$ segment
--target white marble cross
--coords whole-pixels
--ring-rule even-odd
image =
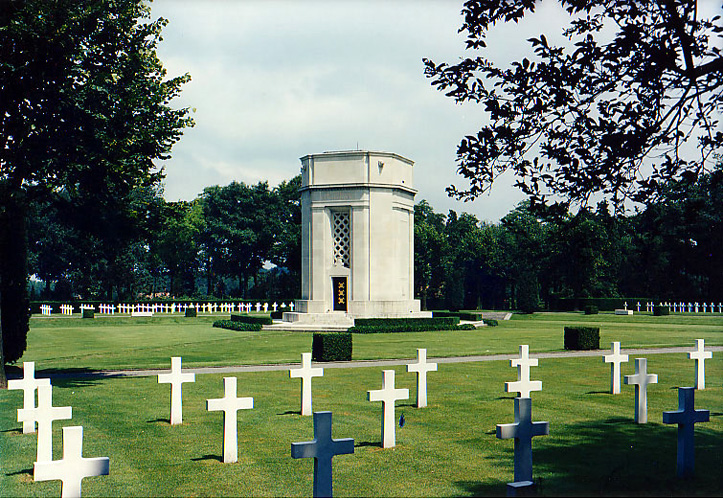
[[[514,406],[515,418],[515,424],[497,424],[496,429],[496,437],[500,439],[507,439],[514,438],[514,482],[533,481],[532,442],[533,437],[549,434],[549,423],[544,421],[533,422],[531,415],[531,399],[516,397]]]
[[[211,399],[207,400],[207,411],[224,411],[223,452],[223,463],[234,463],[238,461],[237,413],[240,409],[253,409],[253,397],[245,397],[241,398],[237,397],[237,377],[224,377],[224,397],[220,399]]]
[[[534,367],[538,366],[538,359],[534,358],[529,358],[529,345],[519,345],[520,358],[510,360],[511,367],[517,367],[518,373],[518,380],[514,382],[505,382],[505,388],[506,392],[518,392],[520,397],[529,399],[531,391],[541,391],[542,387],[542,381],[530,381],[530,367]]]
[[[417,348],[418,355],[417,362],[407,365],[407,372],[417,373],[417,399],[416,404],[417,408],[423,408],[427,406],[427,371],[437,371],[437,363],[428,363],[426,356],[426,349]]]
[[[611,394],[620,394],[620,366],[622,362],[628,362],[629,358],[627,354],[620,354],[620,342],[612,342],[611,345],[612,353],[603,356],[604,362],[611,363],[611,375],[610,390]]]
[[[636,423],[647,423],[647,388],[648,384],[653,384],[658,382],[658,378],[657,374],[647,374],[647,358],[635,358],[635,375],[624,375],[624,383],[630,385],[635,385],[635,419]]]
[[[83,426],[75,426],[71,427],[63,427],[63,459],[58,461],[37,461],[34,465],[34,481],[58,480],[62,481],[61,498],[81,498],[81,483],[83,478],[109,474],[109,458],[105,457],[93,458],[86,458],[82,457],[83,431]]]
[[[314,440],[309,442],[291,443],[291,455],[293,459],[314,457],[314,472],[313,497],[332,497],[332,460],[335,455],[354,453],[354,439],[349,438],[343,439],[332,439],[332,412],[314,412]]]
[[[38,407],[30,409],[18,409],[18,420],[26,421],[30,420],[38,423],[36,461],[52,461],[52,424],[54,420],[64,420],[72,418],[72,407],[52,407],[52,385],[45,385],[38,387]]]
[[[170,425],[182,424],[182,383],[195,382],[195,374],[191,373],[182,373],[181,365],[182,361],[182,357],[171,357],[171,373],[158,374],[158,383],[167,383],[171,384],[171,406]]]
[[[368,401],[374,402],[377,401],[382,401],[382,419],[381,423],[382,441],[382,447],[387,448],[394,447],[396,439],[395,401],[409,398],[409,389],[395,389],[395,370],[383,370],[383,382],[381,390],[373,390],[367,391]]]
[[[696,339],[696,343],[697,347],[695,351],[688,353],[688,358],[696,360],[695,361],[696,381],[695,388],[699,390],[705,389],[705,359],[711,359],[713,354],[709,351],[705,351],[705,339]]]
[[[35,408],[35,391],[39,386],[50,386],[50,379],[35,379],[35,362],[23,362],[23,379],[11,380],[8,381],[8,390],[23,390],[23,408],[29,410]],[[35,420],[30,419],[28,420],[22,420],[23,424],[23,434],[35,433]]]
[[[290,378],[301,378],[301,415],[312,415],[312,378],[323,376],[323,368],[311,368],[311,353],[302,353],[302,364],[301,368],[290,369],[289,374]]]
[[[695,388],[691,387],[681,387],[678,391],[679,406],[677,411],[671,411],[663,412],[663,424],[678,424],[677,443],[677,475],[680,477],[691,477],[694,472],[694,424],[700,422],[708,422],[710,415],[709,410],[695,410],[694,398]]]

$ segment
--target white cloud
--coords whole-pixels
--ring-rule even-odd
[[[196,129],[188,130],[173,151],[173,158],[166,163],[166,194],[168,199],[192,199],[207,186],[238,181],[253,183],[267,179],[274,185],[299,173],[301,156],[322,151],[359,148],[397,152],[414,160],[418,199],[426,198],[438,211],[454,210],[472,212],[482,219],[494,220],[506,214],[521,197],[504,177],[489,197],[463,205],[447,198],[444,189],[451,184],[465,185],[456,173],[456,147],[463,135],[477,132],[484,114],[476,106],[458,106],[433,87],[423,74],[422,57],[451,62],[464,54],[463,36],[456,32],[462,22],[460,1],[291,1],[229,0],[201,1],[155,0],[152,14],[170,19],[158,52],[170,75],[189,73],[193,76],[176,105],[195,108]],[[501,26],[499,54],[525,49],[518,27]]]

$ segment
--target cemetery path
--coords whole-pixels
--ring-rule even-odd
[[[59,370],[39,371],[38,374],[54,379],[141,377],[153,376],[169,372],[165,369],[130,370],[66,371]],[[281,364],[253,365],[239,365],[215,367],[184,367],[184,372],[199,374],[219,374],[276,371],[284,371],[299,367],[300,363],[285,363]],[[314,365],[323,368],[351,368],[406,365],[417,360],[413,358],[401,359],[366,360],[334,362],[315,362]],[[508,360],[518,356],[517,352],[504,354],[428,358],[427,362],[442,363],[463,363]],[[542,359],[553,358],[567,358],[600,357],[611,352],[608,350],[595,350],[591,351],[563,351],[531,353],[531,357]],[[680,353],[691,353],[691,346],[675,347],[624,349],[620,352],[633,356],[638,355]],[[706,346],[707,351],[716,352],[723,351],[723,346]]]

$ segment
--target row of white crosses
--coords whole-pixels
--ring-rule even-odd
[[[295,307],[294,302],[279,304],[275,302],[271,304],[267,302],[254,304],[250,303],[219,303],[163,304],[154,303],[120,304],[116,306],[112,304],[98,304],[98,312],[102,314],[115,315],[117,310],[118,314],[143,313],[182,313],[189,308],[194,308],[198,311],[206,313],[227,312],[267,312],[271,311],[277,312],[279,308],[283,309],[288,307],[293,312]],[[72,305],[64,304],[60,306],[61,314],[72,315],[74,310]],[[52,305],[41,305],[41,315],[52,315]],[[79,309],[96,309],[91,305],[81,305]]]
[[[300,378],[301,415],[314,415],[314,440],[310,442],[292,443],[292,458],[315,458],[313,493],[315,497],[332,497],[332,478],[331,460],[335,455],[354,453],[353,439],[335,440],[331,438],[331,412],[312,412],[312,377],[323,377],[323,368],[312,368],[311,353],[302,353],[301,367],[289,369],[290,378]],[[223,463],[233,463],[238,461],[237,410],[253,408],[253,397],[239,398],[237,394],[237,379],[233,377],[224,377],[224,398],[207,400],[207,411],[224,411],[223,454]],[[409,390],[395,388],[395,370],[383,370],[383,382],[381,390],[368,391],[368,401],[382,401],[382,447],[387,448],[395,447],[395,401],[409,398]],[[182,359],[174,356],[171,360],[171,373],[158,374],[158,383],[171,383],[171,425],[182,424],[182,384],[195,382],[195,374],[182,371]],[[417,407],[422,408],[427,406],[426,375],[428,371],[437,371],[437,364],[426,362],[426,349],[418,349],[417,362],[407,365],[407,372],[417,373]]]
[[[52,387],[49,379],[35,379],[35,366],[33,362],[23,362],[23,379],[8,381],[8,390],[23,390],[24,394],[23,408],[18,410],[18,421],[23,423],[23,434],[34,433],[37,422],[37,439],[36,460],[34,464],[34,481],[58,480],[62,481],[61,498],[79,498],[81,494],[81,482],[85,477],[109,475],[109,457],[84,458],[82,454],[83,426],[62,427],[63,456],[61,460],[54,461],[52,449],[52,423],[56,420],[72,419],[72,407],[52,407]],[[35,394],[37,390],[37,407],[35,403]]]
[[[659,305],[669,307],[672,312],[705,313],[709,312],[712,313],[718,312],[719,313],[723,313],[723,302],[720,302],[716,305],[712,300],[711,303],[704,302],[702,305],[697,302],[693,303],[677,302],[660,302]],[[647,312],[653,312],[654,302],[646,302],[645,306]],[[636,305],[638,313],[641,309],[641,305],[639,301]],[[625,309],[627,309],[627,301],[625,304]]]
[[[696,339],[696,350],[688,353],[688,358],[695,360],[695,387],[679,387],[678,391],[679,407],[677,411],[671,411],[663,412],[663,424],[678,424],[677,453],[677,476],[682,477],[689,477],[693,475],[694,469],[694,424],[709,421],[710,412],[706,410],[696,410],[694,403],[694,391],[705,389],[705,359],[712,359],[712,352],[705,350],[704,339]],[[647,423],[647,385],[659,382],[657,374],[647,374],[647,358],[635,358],[635,374],[623,377],[625,384],[635,385],[635,423]],[[620,392],[619,382],[620,372],[620,363],[628,361],[628,355],[620,354],[620,342],[612,342],[612,354],[603,356],[604,362],[612,363],[611,370],[611,393],[616,394]]]

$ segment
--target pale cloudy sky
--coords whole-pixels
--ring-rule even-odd
[[[449,184],[467,185],[456,173],[456,147],[463,135],[477,132],[485,114],[475,105],[459,106],[432,87],[424,76],[422,57],[451,63],[464,54],[464,37],[457,32],[462,22],[460,0],[266,0],[154,0],[153,16],[169,19],[158,52],[171,77],[188,71],[193,78],[174,105],[195,107],[196,128],[188,130],[173,150],[173,158],[165,163],[167,174],[165,190],[167,200],[194,199],[207,185],[225,185],[234,180],[252,184],[267,179],[273,186],[300,173],[300,156],[332,150],[363,149],[395,152],[415,161],[415,186],[419,191],[416,200],[427,199],[438,212],[450,210],[473,213],[483,220],[496,221],[523,199],[510,180],[502,178],[491,194],[465,204],[448,198],[444,190]],[[497,58],[517,58],[526,52],[526,39],[544,32],[551,39],[560,32],[565,15],[556,2],[546,1],[533,17],[520,25],[502,26],[489,43]]]

